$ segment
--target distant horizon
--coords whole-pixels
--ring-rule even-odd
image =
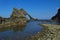
[[[21,9],[22,8],[29,14],[34,18],[43,19],[51,19],[51,17],[55,15],[57,12],[58,8],[60,8],[60,0],[0,0],[0,16],[5,17],[3,18],[8,18],[12,13],[14,7],[18,8],[16,9]]]

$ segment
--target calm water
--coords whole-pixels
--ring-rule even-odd
[[[35,21],[31,21],[27,23],[26,26],[18,27],[6,28],[1,28],[0,31],[0,40],[24,40],[26,38],[36,34],[37,32],[41,32],[43,28],[42,27],[42,26],[37,25],[40,24],[46,23],[55,24],[60,24],[56,22],[47,22]]]

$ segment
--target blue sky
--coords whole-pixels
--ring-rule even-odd
[[[26,12],[30,14],[32,17],[42,19],[49,19],[57,13],[58,8],[60,8],[60,0],[0,0],[0,16],[5,17],[6,17],[6,18],[10,16],[12,12],[14,7],[19,8],[17,9],[24,8],[22,9],[26,10]]]

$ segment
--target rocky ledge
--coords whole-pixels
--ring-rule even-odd
[[[60,25],[47,24],[41,24],[39,25],[43,27],[43,28],[42,32],[38,32],[38,33],[32,36],[31,36],[30,40],[60,40]],[[30,38],[26,39],[28,40]]]
[[[46,40],[59,40],[60,39],[60,25],[54,25],[54,24],[41,24],[41,26],[43,26],[44,30],[48,30],[44,32],[45,33],[45,35],[43,35],[44,38],[42,38],[42,40],[45,38]],[[46,33],[47,32],[47,33]],[[46,35],[46,36],[45,35]],[[44,36],[45,36],[45,37]]]

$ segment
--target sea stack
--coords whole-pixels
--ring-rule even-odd
[[[26,25],[27,21],[26,14],[28,13],[23,9],[18,10],[17,8],[13,8],[13,11],[10,17],[8,18],[6,18],[0,17],[0,26],[3,27],[13,26],[16,25],[14,26],[19,25]]]

